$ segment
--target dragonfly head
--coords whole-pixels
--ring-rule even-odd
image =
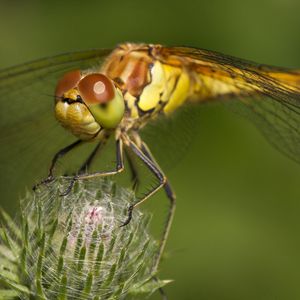
[[[56,105],[55,109],[56,117],[62,124],[65,127],[69,129],[76,135],[81,137],[84,136],[84,130],[87,130],[87,136],[92,136],[98,125],[98,132],[100,128],[112,129],[116,128],[121,121],[125,111],[125,102],[121,91],[106,75],[98,73],[92,73],[83,75],[78,69],[67,73],[59,80],[55,90]]]

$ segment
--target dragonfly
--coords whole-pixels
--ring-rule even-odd
[[[157,184],[134,202],[128,209],[128,216],[122,227],[130,222],[133,210],[160,189],[164,189],[170,205],[166,223],[153,269],[156,273],[168,236],[175,211],[175,194],[165,174],[140,133],[150,124],[159,119],[167,120],[184,106],[193,107],[212,102],[229,103],[233,99],[246,113],[273,145],[283,153],[299,163],[300,159],[300,70],[275,67],[254,63],[212,51],[189,47],[167,47],[157,44],[143,44],[125,43],[119,45],[114,49],[91,50],[64,54],[42,59],[0,71],[0,96],[2,100],[0,123],[1,154],[0,163],[2,172],[1,181],[1,190],[10,199],[14,198],[24,182],[32,180],[31,174],[39,174],[45,163],[45,159],[49,161],[50,167],[47,175],[36,186],[46,184],[54,179],[57,163],[68,153],[83,144],[92,143],[94,147],[76,174],[72,176],[69,187],[62,194],[67,196],[76,181],[101,176],[111,176],[124,171],[124,156],[130,150],[157,179]],[[99,151],[107,142],[112,137],[115,144],[116,166],[110,170],[88,171]],[[136,181],[138,175],[134,167],[129,167]],[[51,129],[54,124],[59,126]],[[67,135],[65,129],[71,134]]]

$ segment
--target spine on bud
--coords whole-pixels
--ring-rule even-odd
[[[7,299],[50,299],[123,299],[128,296],[144,293],[151,293],[165,284],[169,281],[153,281],[151,271],[154,254],[157,249],[157,244],[150,235],[148,231],[150,216],[135,210],[132,221],[126,227],[120,227],[126,216],[127,208],[134,197],[131,191],[116,186],[113,182],[101,179],[80,182],[72,192],[64,197],[60,197],[60,191],[65,189],[68,183],[63,180],[57,180],[47,186],[41,186],[34,194],[28,193],[21,203],[21,214],[20,222],[16,223],[2,210],[2,224],[0,232],[0,299]]]

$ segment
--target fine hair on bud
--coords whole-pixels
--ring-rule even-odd
[[[7,213],[1,210],[2,220],[0,242],[0,299],[59,299],[89,299],[93,300],[114,299],[134,299],[141,294],[150,294],[167,283],[167,281],[154,280],[151,271],[158,245],[149,232],[150,215],[135,209],[130,223],[124,227],[120,227],[127,218],[129,205],[135,201],[133,192],[119,186],[107,179],[91,179],[77,182],[69,194],[62,197],[60,193],[68,187],[69,181],[60,177],[47,185],[42,185],[34,192],[28,192],[25,198],[21,202],[21,215],[18,222],[13,221]]]

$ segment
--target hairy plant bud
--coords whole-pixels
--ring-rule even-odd
[[[27,193],[21,204],[21,222],[16,224],[6,213],[2,212],[3,225],[1,229],[0,256],[0,299],[7,299],[51,299],[93,299],[131,299],[142,293],[151,293],[166,284],[168,281],[154,281],[151,269],[157,248],[157,244],[150,235],[148,229],[150,217],[136,209],[133,213],[133,217],[130,223],[124,227],[120,227],[127,217],[128,206],[134,201],[134,194],[129,190],[119,187],[113,182],[103,179],[84,180],[77,183],[73,189],[67,196],[61,197],[60,193],[68,187],[66,180],[59,179],[47,185],[43,185],[34,193]]]

